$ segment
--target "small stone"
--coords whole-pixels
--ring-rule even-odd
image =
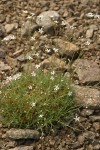
[[[23,130],[25,129],[11,129],[7,131],[6,134],[8,138],[9,136],[9,138],[18,140],[19,139],[39,139],[39,132],[34,130],[27,129]]]
[[[37,24],[33,22],[28,20],[29,21],[27,21],[22,25],[21,30],[21,35],[22,37],[26,36],[30,36],[33,32],[37,30],[38,28]]]
[[[4,63],[5,62],[0,61],[0,71],[6,71],[11,70],[11,67]]]
[[[93,36],[93,29],[88,29],[90,30],[87,30],[86,34],[86,38],[92,38]]]
[[[14,29],[18,28],[18,23],[14,23],[10,24],[6,24],[5,27],[6,33],[11,33]]]
[[[66,68],[66,63],[62,60],[58,58],[53,55],[52,56],[47,59],[46,59],[40,63],[41,67],[45,69],[49,69],[56,68],[54,69],[58,71],[62,70],[62,71],[66,70],[67,66]]]
[[[93,114],[94,110],[90,109],[84,109],[81,111],[81,115],[84,116],[89,116]]]
[[[79,135],[78,138],[78,142],[81,144],[83,144],[85,139],[85,136],[81,135]]]
[[[79,51],[78,45],[77,47],[76,45],[61,38],[62,39],[58,38],[58,39],[54,39],[54,42],[58,49],[58,53],[62,56],[66,55],[72,58],[74,57],[72,56],[78,55]]]
[[[92,31],[97,31],[98,30],[98,26],[94,24],[91,24],[90,27],[90,29],[94,30]]]
[[[16,141],[9,141],[6,146],[6,148],[14,148],[16,145],[17,144]]]
[[[17,65],[17,60],[12,58],[8,56],[7,55],[5,59],[7,63],[11,68],[15,68]]]

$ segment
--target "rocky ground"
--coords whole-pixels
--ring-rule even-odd
[[[75,87],[76,93],[76,99],[79,104],[83,104],[85,106],[80,109],[78,113],[72,121],[69,126],[63,129],[57,129],[57,131],[53,131],[48,135],[39,135],[39,133],[35,131],[15,129],[11,129],[5,128],[0,125],[0,150],[23,150],[21,149],[29,150],[100,150],[100,95],[99,89],[100,81],[100,18],[100,12],[99,8],[100,2],[99,0],[50,0],[9,0],[1,0],[0,3],[0,82],[3,82],[10,77],[22,71],[31,71],[35,70],[37,65],[41,67],[46,71],[52,69],[63,72],[67,76],[73,76],[73,83]],[[31,66],[29,65],[31,62]]]

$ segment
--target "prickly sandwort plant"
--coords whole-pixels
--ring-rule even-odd
[[[28,128],[30,128],[40,130],[50,130],[50,129],[58,126],[62,126],[62,124],[67,122],[68,121],[73,118],[73,115],[76,109],[76,105],[74,99],[74,91],[72,87],[71,86],[70,80],[65,77],[61,74],[56,74],[54,70],[45,74],[44,72],[39,69],[38,68],[36,72],[34,72],[34,71],[30,74],[23,73],[14,77],[10,78],[6,84],[2,86],[0,94],[0,116],[2,116],[2,120],[1,122],[5,125],[9,127]]]

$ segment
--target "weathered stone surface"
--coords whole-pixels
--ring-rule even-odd
[[[14,29],[18,28],[18,23],[14,23],[10,24],[6,24],[5,27],[6,33],[11,33]]]
[[[77,46],[74,44],[69,42],[64,39],[60,38],[56,38],[58,39],[54,39],[54,42],[56,46],[57,46],[59,50],[59,54],[62,55],[66,55],[70,57],[72,57],[76,54],[78,54],[79,50],[78,46]]]
[[[11,69],[11,67],[4,63],[5,62],[0,61],[0,71],[6,71]]]
[[[33,150],[33,146],[21,146],[17,147],[9,149],[10,150]]]
[[[11,68],[13,68],[17,66],[17,60],[12,58],[8,56],[7,55],[5,59],[7,63]]]
[[[65,70],[67,68],[66,63],[62,60],[58,58],[53,55],[52,56],[47,59],[46,59],[40,63],[41,67],[45,68],[46,69],[50,69],[55,68],[57,70]]]
[[[87,30],[86,34],[86,38],[92,38],[93,34],[93,29],[92,28],[88,30]]]
[[[77,103],[82,105],[86,107],[99,108],[100,108],[100,91],[99,90],[87,87],[77,86],[79,85],[73,85],[76,93],[76,101]]]
[[[76,73],[76,77],[78,78],[81,83],[92,83],[99,82],[100,80],[100,69],[97,63],[86,59],[78,59],[73,63],[72,68],[74,68],[74,72]]]
[[[88,109],[84,109],[81,111],[81,115],[87,117],[85,116],[89,116],[93,114],[94,110]]]
[[[36,32],[37,27],[38,28],[37,24],[33,23],[33,22],[28,20],[28,21],[23,24],[21,28],[21,35],[22,37],[26,36],[30,36],[35,30]]]
[[[46,12],[42,12],[38,17],[37,15],[36,23],[40,26],[44,28],[46,30],[47,30],[52,27],[55,26],[55,22],[53,21],[58,21],[59,19],[59,14],[55,11],[44,11]]]
[[[22,129],[11,129],[6,132],[7,137],[11,138],[12,139],[39,139],[39,132],[34,130],[24,129],[26,130]]]

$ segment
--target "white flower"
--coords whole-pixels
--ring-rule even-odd
[[[32,16],[29,16],[28,14],[27,19],[32,19]]]
[[[39,115],[39,118],[42,118],[43,116],[43,114]]]
[[[32,60],[33,58],[30,56],[27,57],[28,60]]]
[[[31,74],[32,76],[36,76],[36,72],[35,74],[34,70]]]
[[[31,37],[30,39],[31,41],[35,41],[35,37]]]
[[[62,26],[65,26],[66,25],[66,21],[63,20],[61,23]]]
[[[27,89],[32,90],[32,86],[31,85],[27,87],[29,88]]]
[[[54,53],[55,52],[58,52],[58,49],[57,48],[53,48]]]
[[[33,16],[35,16],[35,13],[29,13]]]
[[[54,91],[58,91],[59,89],[59,85],[55,85],[54,87]]]
[[[58,24],[58,21],[56,20],[54,20],[54,23]]]
[[[34,102],[30,104],[32,105],[30,106],[35,107],[36,105],[36,103]]]
[[[40,28],[38,32],[42,34],[43,34],[44,30],[43,32],[43,28]]]
[[[90,18],[94,17],[94,14],[90,12],[91,13],[87,13],[86,16]]]
[[[81,118],[76,115],[74,119],[76,121],[74,122],[79,122],[80,119]]]
[[[54,77],[52,76],[49,78],[52,80],[54,80]]]
[[[37,69],[40,68],[41,65],[39,64],[38,64],[35,66]]]
[[[51,49],[47,48],[45,51],[48,53],[52,52],[51,51]]]
[[[38,57],[39,55],[39,53],[34,54]]]
[[[53,71],[52,70],[51,75],[54,75],[55,73],[55,71]]]
[[[73,93],[70,91],[68,92],[68,96],[72,96]]]
[[[27,14],[29,12],[26,10],[22,10],[24,11],[22,12]]]
[[[86,46],[90,45],[90,42],[89,41],[86,41],[85,45],[88,45]]]
[[[31,46],[31,50],[34,50],[34,46]]]

